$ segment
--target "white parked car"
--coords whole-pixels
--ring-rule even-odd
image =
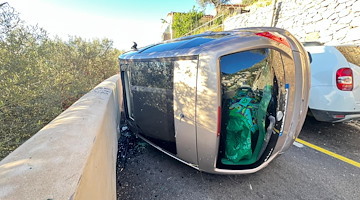
[[[360,119],[360,67],[348,61],[344,55],[334,46],[323,46],[318,43],[304,43],[305,49],[310,53],[312,58],[311,67],[311,84],[309,104],[311,114],[319,121],[334,122],[341,122],[353,119]],[[356,58],[358,58],[359,54],[355,54]]]

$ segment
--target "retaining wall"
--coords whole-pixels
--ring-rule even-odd
[[[261,26],[274,26],[288,30],[293,34],[301,41],[318,41],[330,45],[336,45],[351,44],[360,45],[360,0],[276,0],[270,6],[258,8],[252,7],[247,8],[250,12],[237,15],[227,19],[224,23],[224,30],[230,30],[235,28]]]
[[[5,200],[24,199],[63,199],[116,199],[116,168],[118,127],[120,119],[120,113],[119,106],[122,101],[120,87],[120,78],[118,74],[101,83],[91,91],[76,102],[31,138],[0,162],[0,199]]]

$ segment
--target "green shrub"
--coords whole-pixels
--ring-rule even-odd
[[[259,1],[260,0],[243,0],[242,3],[242,4],[247,5],[251,5]]]
[[[186,13],[174,13],[172,26],[173,32],[173,37],[176,38],[180,37],[184,35],[200,25],[199,22],[200,19],[204,16],[204,12],[200,11],[197,11],[193,6],[193,9]]]
[[[68,107],[75,101],[90,90],[100,82],[118,72],[118,65],[117,58],[122,52],[112,47],[113,42],[107,39],[89,41],[78,37],[73,37],[65,41],[58,38],[54,39],[49,38],[44,30],[35,26],[25,26],[22,21],[9,30],[0,32],[0,89],[1,93],[0,98],[0,160],[33,135]],[[0,27],[9,27],[4,24],[5,20],[0,19]]]

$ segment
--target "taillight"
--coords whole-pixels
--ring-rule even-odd
[[[290,47],[290,45],[286,39],[286,38],[281,37],[273,34],[269,32],[259,32],[261,33],[256,33],[256,35],[268,38],[272,40],[276,41],[285,45],[289,47]]]
[[[341,68],[337,70],[336,75],[336,83],[339,90],[346,91],[352,91],[353,87],[353,76],[352,69],[350,68]]]

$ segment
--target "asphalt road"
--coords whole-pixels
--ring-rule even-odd
[[[200,172],[179,162],[148,145],[140,142],[130,155],[124,170],[118,173],[118,199],[190,199],[194,200],[211,199],[287,199],[337,199],[360,199],[360,168],[347,163],[303,145],[294,145],[282,155],[269,164],[266,168],[254,174],[244,175],[215,175]],[[311,118],[307,118],[299,138],[306,141],[360,163],[360,122],[331,124],[318,122]]]

